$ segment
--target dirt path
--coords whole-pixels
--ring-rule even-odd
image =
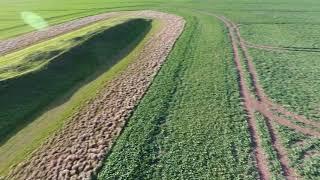
[[[225,24],[228,29],[231,40],[234,53],[235,62],[240,78],[239,82],[240,86],[241,94],[245,103],[245,110],[247,111],[248,117],[249,128],[253,139],[255,155],[257,160],[257,167],[260,174],[260,179],[271,179],[271,174],[268,168],[268,161],[264,151],[261,144],[261,138],[258,133],[257,128],[256,120],[254,116],[254,112],[258,111],[264,115],[267,120],[268,130],[272,139],[272,145],[277,154],[284,173],[283,175],[288,179],[297,179],[298,176],[294,169],[289,166],[290,162],[285,149],[281,143],[279,139],[278,133],[276,129],[270,121],[271,120],[275,120],[279,123],[286,125],[290,124],[290,126],[296,130],[302,131],[309,134],[309,130],[305,130],[305,129],[298,126],[293,126],[291,122],[281,118],[275,116],[269,108],[269,104],[265,103],[267,99],[261,87],[258,82],[257,75],[255,71],[254,66],[252,62],[248,52],[242,41],[238,30],[233,23],[228,20],[224,17],[220,16],[215,16],[219,19]],[[256,93],[258,97],[258,100],[252,97],[246,83],[244,74],[245,68],[241,64],[240,56],[238,48],[238,44],[240,49],[243,53],[247,61],[248,69],[252,79]]]
[[[91,101],[77,114],[73,116],[71,121],[59,132],[55,134],[52,138],[39,149],[33,153],[32,158],[23,163],[18,166],[9,174],[8,179],[22,179],[26,180],[43,179],[90,179],[101,165],[105,156],[124,126],[128,117],[144,94],[151,82],[172,48],[176,40],[182,32],[185,23],[183,19],[177,16],[153,11],[132,12],[131,17],[139,17],[155,19],[159,19],[164,23],[160,30],[147,42],[138,58],[124,71],[118,77],[111,81],[97,97]]]
[[[230,24],[237,34],[237,40],[239,44],[239,45],[242,50],[247,61],[248,69],[249,72],[253,81],[254,88],[259,99],[262,103],[268,106],[268,108],[290,117],[302,123],[319,128],[320,128],[320,122],[312,121],[314,120],[309,120],[306,118],[300,115],[294,114],[296,113],[291,112],[280,105],[272,102],[268,96],[265,93],[261,85],[259,84],[258,75],[254,66],[252,57],[250,56],[247,48],[240,34],[240,31],[237,25],[223,17],[225,21],[229,22]],[[312,130],[311,130],[309,131],[314,131]]]
[[[244,75],[243,77],[244,71],[241,67],[240,54],[238,50],[238,47],[235,33],[230,24],[222,18],[218,17],[221,21],[223,21],[228,28],[229,32],[229,36],[231,40],[234,55],[234,59],[237,69],[239,76],[239,84],[240,92],[244,102],[244,107],[247,113],[248,117],[248,123],[251,136],[251,139],[253,143],[254,153],[257,164],[258,174],[259,172],[260,179],[267,180],[271,175],[267,166],[268,162],[267,158],[262,147],[262,141],[259,135],[259,133],[257,129],[257,124],[254,115],[255,109],[251,107],[253,107],[255,103],[251,97],[250,98],[250,93],[246,85]]]
[[[277,133],[277,131],[274,126],[272,122],[268,121],[266,121],[267,126],[271,139],[273,149],[276,151],[277,159],[278,157],[283,173],[283,175],[288,179],[297,179],[296,173],[293,168],[290,168],[289,163],[290,165],[290,161],[286,153],[287,153],[286,148],[285,150],[279,139],[277,134],[275,134],[275,132]]]

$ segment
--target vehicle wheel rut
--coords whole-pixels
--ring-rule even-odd
[[[250,97],[250,93],[247,87],[245,82],[243,68],[241,68],[240,55],[237,44],[236,37],[236,36],[231,27],[230,24],[225,21],[220,17],[216,16],[218,18],[224,22],[227,27],[229,31],[229,35],[232,45],[234,55],[234,59],[239,77],[239,85],[241,97],[243,98],[244,108],[246,111],[248,118],[248,124],[252,142],[253,144],[253,150],[255,158],[257,164],[257,168],[260,178],[260,179],[265,180],[269,179],[270,176],[271,178],[271,174],[267,166],[268,162],[266,155],[264,152],[262,145],[262,141],[259,135],[257,128],[257,122],[256,122],[254,114],[255,110],[253,107],[255,103],[253,99]]]
[[[242,42],[240,34],[237,28],[235,28],[235,24],[231,22],[222,16],[213,15],[223,22],[228,29],[234,53],[234,58],[237,70],[238,70],[239,76],[241,95],[245,103],[245,109],[248,114],[248,122],[251,133],[254,146],[254,152],[260,152],[255,154],[257,161],[257,167],[260,174],[260,179],[271,179],[271,173],[268,167],[268,161],[263,148],[261,144],[261,138],[258,134],[256,120],[253,113],[257,111],[263,114],[266,118],[266,122],[268,126],[268,130],[272,139],[272,145],[278,156],[278,159],[282,167],[282,170],[286,179],[298,179],[298,175],[292,167],[290,167],[290,162],[285,149],[281,143],[278,133],[270,121],[270,120],[274,120],[278,123],[287,125],[296,130],[301,131],[305,133],[309,133],[309,129],[302,128],[284,119],[278,117],[274,115],[270,108],[270,107],[274,108],[273,104],[269,102],[258,82],[257,75],[255,71],[254,66],[250,57],[248,51]],[[248,87],[247,86],[244,74],[246,69],[241,65],[240,55],[238,45],[244,56],[247,60],[248,65],[248,69],[255,87],[258,100],[252,97]],[[312,131],[311,135],[318,135],[317,132]]]
[[[241,40],[244,42],[247,47],[259,49],[270,51],[276,51],[280,52],[287,51],[293,51],[310,52],[320,52],[320,48],[312,48],[296,47],[281,47],[266,45],[261,45],[255,44],[245,40],[242,38]]]
[[[320,122],[317,122],[313,120],[310,120],[302,116],[289,111],[281,105],[274,103],[270,99],[265,93],[261,85],[259,84],[258,75],[254,66],[252,57],[249,54],[249,52],[243,39],[240,34],[240,30],[236,24],[228,20],[224,17],[222,17],[225,21],[229,23],[232,29],[234,29],[234,30],[237,35],[237,41],[239,45],[243,52],[248,64],[248,70],[251,76],[253,83],[255,87],[256,93],[259,98],[260,101],[264,104],[270,109],[274,110],[280,113],[290,117],[296,120],[305,124],[319,128],[320,128]],[[315,131],[311,129],[310,129],[310,131]]]

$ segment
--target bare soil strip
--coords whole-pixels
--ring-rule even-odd
[[[247,113],[248,117],[248,123],[254,150],[255,160],[256,158],[258,172],[260,176],[260,179],[265,180],[269,179],[270,176],[271,178],[271,174],[269,170],[267,165],[268,161],[263,149],[262,145],[262,141],[258,133],[256,120],[255,119],[254,115],[255,109],[253,108],[254,102],[252,98],[250,97],[250,93],[246,85],[244,75],[244,71],[241,67],[240,54],[238,50],[236,36],[234,31],[230,24],[222,18],[217,16],[228,28],[233,50],[234,55],[234,59],[237,69],[239,76],[239,83],[241,96],[243,99],[244,103],[244,107]]]
[[[274,133],[276,132],[277,134],[277,131],[273,124],[268,119],[266,122],[268,130],[269,133],[271,138],[272,144],[273,149],[276,151],[277,157],[279,160],[282,170],[284,174],[283,175],[288,179],[297,179],[297,177],[292,177],[292,175],[296,175],[296,172],[291,168],[289,168],[290,161],[286,153],[287,153],[286,149],[284,149],[284,148],[280,141],[277,137],[278,135]]]
[[[130,17],[140,17],[145,18],[158,19],[163,22],[163,27],[147,42],[138,58],[123,72],[116,78],[110,82],[106,86],[99,94],[96,99],[91,100],[80,112],[73,116],[71,121],[69,121],[61,131],[57,133],[40,148],[32,154],[32,158],[19,165],[9,174],[8,179],[23,179],[27,180],[40,179],[90,179],[101,165],[104,158],[110,149],[113,143],[120,133],[125,124],[128,117],[144,94],[166,58],[178,37],[179,37],[183,30],[185,22],[182,18],[177,16],[153,11],[139,11],[137,12],[131,12]]]
[[[256,121],[254,116],[254,112],[258,111],[263,114],[266,118],[268,126],[268,130],[272,138],[272,145],[276,152],[279,160],[281,164],[284,175],[287,179],[296,179],[298,178],[297,174],[294,169],[289,166],[290,162],[285,149],[281,143],[279,139],[278,132],[274,127],[272,123],[269,123],[270,119],[275,120],[280,124],[284,124],[296,130],[302,131],[309,134],[309,130],[305,130],[304,128],[297,126],[286,120],[275,116],[269,109],[269,105],[265,103],[266,96],[264,94],[258,82],[257,78],[257,74],[254,70],[254,66],[252,62],[248,52],[240,38],[238,29],[234,27],[235,25],[224,17],[216,16],[219,19],[226,25],[228,29],[230,34],[235,57],[236,66],[238,70],[240,79],[240,85],[241,93],[245,103],[245,108],[247,112],[249,117],[249,127],[251,131],[254,131],[252,138],[254,143],[258,142],[259,144],[261,141],[260,137],[257,133],[256,127],[257,127]],[[259,152],[259,154],[263,154],[263,157],[256,154],[257,164],[260,174],[260,179],[270,179],[271,177],[268,167],[267,168],[268,161],[261,145],[257,144],[254,150]],[[245,68],[241,64],[240,57],[238,49],[238,43],[240,48],[244,55],[247,60],[249,72],[256,90],[259,100],[254,99],[250,96],[250,92],[245,81],[244,72]]]

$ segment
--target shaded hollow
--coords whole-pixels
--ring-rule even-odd
[[[86,41],[55,58],[47,65],[39,70],[27,74],[16,78],[0,81],[0,140],[1,144],[42,113],[53,101],[62,97],[68,94],[72,95],[71,91],[75,92],[77,87],[84,83],[89,82],[97,77],[109,69],[125,56],[140,42],[151,27],[151,21],[143,19],[134,19],[110,28],[102,32],[97,33]]]

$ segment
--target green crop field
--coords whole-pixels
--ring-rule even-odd
[[[150,10],[173,14],[182,17],[186,24],[166,59],[143,95],[129,114],[125,116],[125,124],[118,127],[120,133],[106,146],[98,163],[87,162],[82,169],[75,170],[73,174],[80,174],[87,171],[86,165],[96,167],[90,175],[92,179],[269,179],[320,179],[320,5],[320,1],[315,0],[143,0],[2,0],[0,4],[0,43],[36,30],[25,22],[23,16],[26,12],[36,14],[49,26],[107,12]],[[111,81],[130,68],[148,44],[152,41],[165,25],[163,21],[157,19],[118,15],[109,19],[96,22],[83,27],[0,56],[0,178],[9,174],[19,163],[27,161],[52,137],[62,131],[72,117],[76,115],[103,91]],[[65,175],[72,172],[71,168],[61,167],[56,163],[58,169],[56,173]],[[58,154],[57,159],[71,159]],[[119,114],[108,114],[108,117],[115,117]],[[109,134],[105,134],[101,137],[110,138]],[[108,122],[104,125],[109,128]]]
[[[227,179],[247,178],[254,179],[255,175],[251,157],[248,133],[245,120],[239,104],[239,97],[235,71],[233,67],[232,57],[230,51],[227,38],[223,35],[224,29],[217,20],[213,20],[211,16],[201,16],[195,15],[189,22],[190,29],[187,29],[174,50],[136,111],[122,135],[118,140],[107,160],[98,179],[173,179],[178,178],[185,179],[219,177]],[[207,35],[206,39],[200,38]],[[210,51],[214,48],[214,54]]]

